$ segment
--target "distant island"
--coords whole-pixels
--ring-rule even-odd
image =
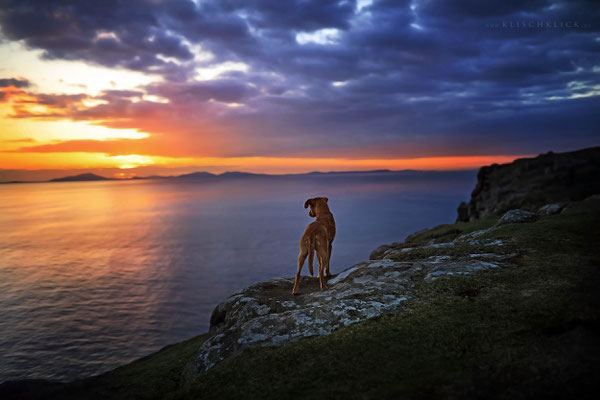
[[[91,173],[83,173],[85,174],[81,174],[72,176],[68,176],[59,178],[51,179],[50,182],[61,182],[82,181],[99,181],[110,180],[112,179],[108,178],[98,175]]]
[[[323,172],[315,171],[307,173],[289,174],[261,174],[237,171],[229,171],[218,174],[202,171],[178,175],[160,176],[162,175],[140,176],[135,176],[127,178],[110,178],[92,173],[84,173],[76,175],[61,177],[43,181],[30,181],[16,180],[0,182],[0,184],[21,183],[69,182],[100,181],[119,181],[136,180],[165,179],[173,179],[185,181],[201,181],[247,179],[263,178],[274,179],[288,179],[292,178],[303,179],[315,179],[331,177],[343,178],[362,177],[373,177],[388,178],[401,176],[406,177],[420,177],[426,175],[445,173],[471,173],[475,170],[437,171],[407,170],[395,171],[384,169],[382,170],[356,171],[337,171]]]
[[[537,206],[548,197],[541,192],[554,193],[548,188],[556,186],[561,195],[554,196],[561,201],[569,199],[579,199],[592,192],[596,192],[600,183],[594,178],[600,157],[600,147],[591,147],[571,152],[558,153],[549,152],[532,158],[522,158],[502,166],[495,164],[481,168],[478,174],[478,183],[473,192],[473,197],[469,203],[462,203],[459,208],[458,220],[465,222],[492,212],[487,203],[497,197],[503,199],[495,213],[497,215],[518,205],[528,204]],[[134,176],[126,178],[109,178],[93,173],[85,173],[42,181],[33,181],[15,180],[0,182],[0,184],[59,182],[111,181],[144,180],[172,180],[190,182],[209,182],[258,179],[278,179],[282,180],[297,179],[316,180],[334,178],[339,180],[362,178],[383,180],[400,178],[405,179],[419,179],[436,175],[446,177],[452,174],[475,174],[475,170],[436,170],[430,171],[409,169],[396,171],[385,169],[361,171],[331,171],[325,172],[315,171],[306,173],[286,174],[267,174],[238,171],[229,171],[217,174],[205,171],[200,171],[176,175],[162,175]]]

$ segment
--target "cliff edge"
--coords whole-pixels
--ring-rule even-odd
[[[563,153],[546,153],[533,158],[520,159],[508,164],[484,166],[478,171],[476,188],[472,191],[470,202],[459,204],[457,221],[464,222],[493,217],[498,217],[507,211],[518,208],[533,211],[546,204],[553,203],[565,203],[571,201],[578,201],[600,192],[600,147],[594,147],[576,151]]]

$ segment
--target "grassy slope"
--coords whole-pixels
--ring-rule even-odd
[[[275,348],[252,349],[229,359],[209,371],[187,387],[178,389],[179,377],[186,361],[192,359],[204,336],[166,348],[155,354],[100,376],[66,385],[52,386],[36,391],[40,398],[139,398],[143,399],[292,398],[519,398],[543,396],[549,398],[578,398],[600,387],[596,382],[600,357],[598,316],[600,308],[597,286],[600,280],[600,201],[576,203],[564,214],[544,218],[534,223],[506,225],[486,236],[507,239],[509,249],[519,249],[521,256],[517,259],[518,267],[480,273],[473,276],[442,278],[432,283],[420,283],[418,298],[399,314],[365,322],[341,329],[332,335],[304,340]],[[450,224],[420,234],[422,238],[413,238],[411,245],[439,236],[457,236]],[[461,232],[484,228],[491,225],[490,221],[459,225]],[[439,254],[445,249],[431,249],[432,254]]]
[[[599,282],[600,204],[589,202],[574,207],[565,214],[545,218],[535,223],[505,226],[487,236],[505,238],[525,253],[517,260],[519,267],[477,274],[469,277],[452,277],[421,285],[419,298],[405,312],[344,328],[334,334],[270,349],[254,349],[224,362],[199,379],[188,389],[179,391],[173,398],[350,398],[481,397],[513,398],[538,396],[569,397],[584,394],[594,386],[600,354],[598,348],[598,299],[596,286]]]

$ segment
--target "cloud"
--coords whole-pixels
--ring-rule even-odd
[[[248,22],[257,28],[271,30],[275,29],[305,31],[312,31],[324,28],[333,28],[346,29],[350,26],[349,19],[354,16],[355,1],[292,0],[287,1],[267,0],[226,0],[215,2],[224,12],[242,12],[247,15]]]
[[[14,139],[2,140],[2,142],[7,143],[30,143],[35,142],[35,139],[31,138],[22,138],[20,139]]]
[[[27,88],[31,85],[29,81],[25,79],[20,79],[10,78],[8,79],[0,79],[0,88],[10,87],[21,88]]]
[[[151,151],[167,150],[172,154],[234,154],[238,155],[307,154],[398,155],[532,153],[598,144],[598,99],[600,42],[598,38],[600,11],[592,2],[536,0],[527,3],[512,1],[497,2],[428,0],[418,1],[379,0],[359,10],[355,1],[206,0],[78,2],[56,1],[42,7],[34,0],[4,1],[0,14],[1,33],[10,40],[21,40],[31,48],[43,49],[45,58],[76,60],[162,75],[163,80],[132,91],[108,90],[93,99],[31,93],[34,102],[47,108],[47,114],[28,112],[22,103],[14,115],[23,118],[46,117],[88,120],[111,127],[139,129],[154,134]],[[199,82],[200,72],[214,69],[215,74]],[[82,149],[91,143],[70,143]],[[329,32],[327,38],[319,40],[319,32]],[[559,23],[547,28],[546,22]],[[226,68],[235,64],[245,68]]]

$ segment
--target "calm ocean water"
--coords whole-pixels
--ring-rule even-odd
[[[303,206],[306,197],[327,196],[338,225],[331,263],[333,274],[366,259],[372,250],[382,244],[400,240],[418,229],[455,221],[457,203],[467,199],[475,183],[475,172],[423,174],[412,173],[274,178],[236,179],[206,182],[167,180],[48,183],[0,185],[0,381],[30,378],[68,380],[103,372],[176,342],[207,331],[210,312],[220,300],[251,283],[277,277],[294,275],[300,237],[306,225],[312,221]]]

